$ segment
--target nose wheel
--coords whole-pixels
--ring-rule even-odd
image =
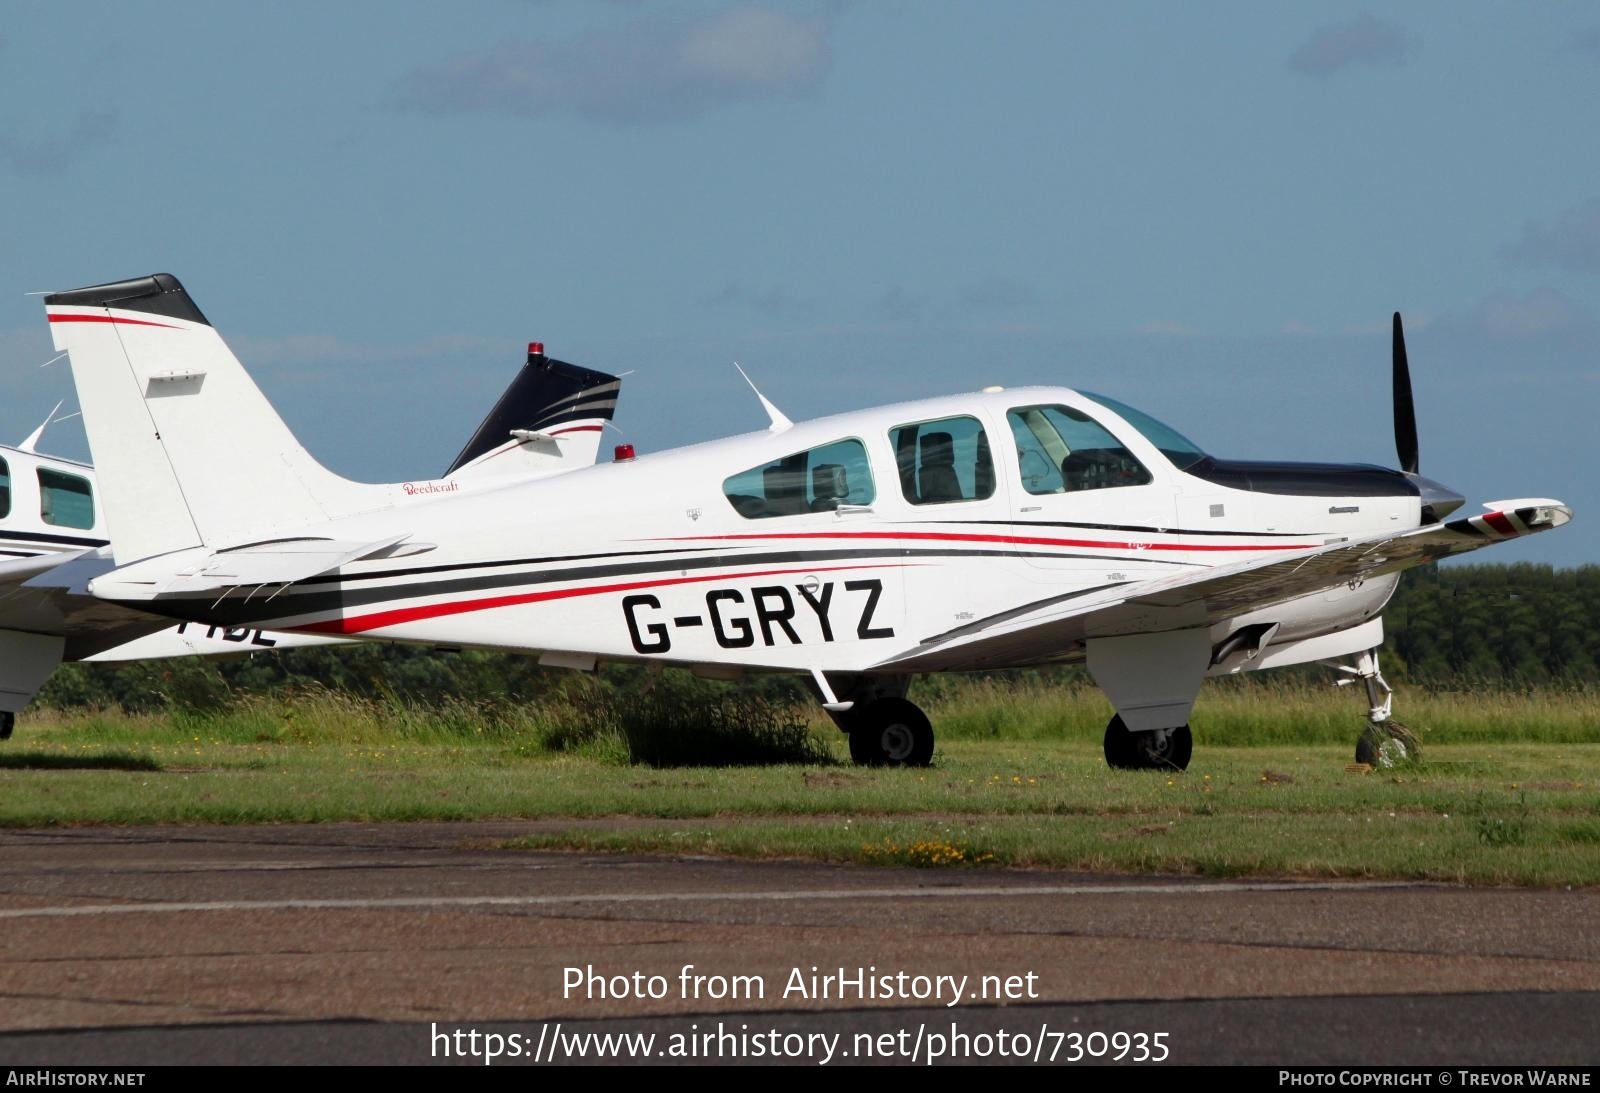
[[[1193,742],[1190,727],[1186,724],[1176,728],[1130,733],[1120,715],[1115,715],[1107,725],[1103,745],[1106,762],[1112,769],[1129,770],[1165,769],[1181,771],[1186,769],[1191,759]]]
[[[1329,665],[1345,677],[1335,681],[1335,686],[1349,686],[1359,681],[1364,685],[1368,706],[1367,723],[1356,744],[1355,762],[1384,769],[1420,758],[1420,743],[1416,734],[1392,718],[1393,691],[1383,676],[1379,664],[1377,648],[1361,654],[1353,666],[1334,663]]]
[[[925,767],[931,762],[934,746],[934,734],[929,720],[917,706],[906,699],[887,697],[867,702],[850,711],[849,744],[852,759],[857,765]]]

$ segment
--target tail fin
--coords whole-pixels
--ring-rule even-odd
[[[357,484],[330,473],[304,450],[175,277],[158,275],[53,294],[44,299],[57,350],[68,351],[119,563],[196,546],[218,547],[270,537],[275,531],[300,527],[384,503],[385,488]]]
[[[496,477],[550,475],[592,465],[598,453],[604,424],[613,418],[622,380],[618,377],[545,356],[542,343],[530,343],[526,363],[442,477],[481,480]]]

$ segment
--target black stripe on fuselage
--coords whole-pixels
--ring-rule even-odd
[[[0,526],[0,540],[11,540],[27,542],[38,542],[69,546],[98,547],[107,545],[107,540],[48,533],[39,533],[6,529]]]
[[[1150,560],[1147,555],[1141,557],[958,548],[838,548],[676,558],[528,572],[501,573],[401,585],[353,589],[338,587],[322,591],[293,591],[311,584],[338,584],[337,579],[323,578],[293,587],[269,600],[232,602],[226,598],[213,604],[215,593],[178,600],[139,601],[140,609],[177,618],[195,618],[219,624],[238,625],[407,601],[419,598],[515,587],[710,569],[817,562],[879,560],[888,563],[917,558],[1014,557],[1056,560],[1073,559],[1102,563]],[[1170,565],[1205,568],[1203,563],[1170,561]],[[728,580],[738,579],[743,575],[730,571]]]

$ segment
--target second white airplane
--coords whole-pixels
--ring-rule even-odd
[[[1357,757],[1381,759],[1390,702],[1377,662],[1382,612],[1402,569],[1565,524],[1571,509],[1546,497],[1489,503],[1482,514],[1446,520],[1463,499],[1417,474],[1416,434],[1399,316],[1395,321],[1396,430],[1402,467],[1236,462],[1214,458],[1149,416],[1106,397],[1059,387],[1000,389],[885,406],[794,424],[772,409],[769,430],[529,481],[520,476],[470,494],[353,483],[329,473],[304,451],[177,280],[165,274],[54,294],[45,299],[57,349],[68,351],[112,529],[116,568],[88,586],[101,599],[206,624],[525,651],[552,665],[589,669],[605,659],[677,663],[718,678],[752,670],[806,673],[861,763],[927,764],[935,747],[929,719],[905,697],[915,674],[1083,661],[1116,710],[1103,744],[1113,767],[1186,767],[1192,748],[1189,714],[1205,676],[1344,657],[1367,686],[1369,724]]]

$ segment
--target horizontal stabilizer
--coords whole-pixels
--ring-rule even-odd
[[[120,568],[92,582],[89,590],[99,598],[117,600],[154,600],[184,595],[282,586],[326,574],[341,566],[390,551],[409,536],[403,534],[371,542],[347,542],[309,538],[267,542],[196,556],[197,552],[152,559]]]

